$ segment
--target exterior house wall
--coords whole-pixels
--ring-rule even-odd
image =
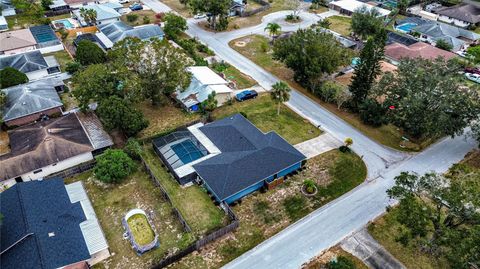
[[[59,45],[51,46],[50,46],[42,48],[39,49],[42,54],[46,54],[48,53],[60,51],[64,50],[64,48],[63,44],[57,44]]]
[[[19,118],[8,121],[5,121],[5,123],[8,127],[17,126],[21,126],[26,124],[31,123],[37,120],[43,115],[53,116],[51,115],[62,113],[62,108],[60,107],[57,107],[42,111],[32,114]]]
[[[281,171],[277,174],[277,178],[282,177],[291,173],[301,168],[302,164],[302,162],[297,163]]]
[[[261,181],[251,186],[231,196],[224,200],[227,204],[230,204],[258,190],[263,187],[265,183],[264,181]]]
[[[9,55],[20,54],[26,52],[35,50],[37,48],[34,46],[28,46],[26,47],[18,48],[10,50],[5,50],[7,51],[0,52],[0,54]]]
[[[440,15],[438,19],[440,21],[442,21],[450,24],[454,24],[456,26],[464,28],[468,27],[470,24],[470,23],[460,20],[448,17],[449,16]]]

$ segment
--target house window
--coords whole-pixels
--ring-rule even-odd
[[[39,169],[32,172],[35,174],[37,174],[42,172],[42,169]]]

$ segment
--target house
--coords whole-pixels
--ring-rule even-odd
[[[57,85],[52,83],[52,80],[39,80],[31,83],[18,85],[0,90],[4,92],[6,96],[6,102],[4,106],[2,114],[4,123],[9,127],[20,126],[34,122],[47,116],[62,115],[62,110],[63,104],[57,93],[57,88],[63,88],[62,85]]]
[[[108,245],[93,208],[81,182],[65,185],[61,178],[49,180],[19,183],[3,191],[0,195],[2,221],[0,243],[0,268],[5,269],[25,269],[36,268],[40,269],[63,268],[87,268],[110,256]]]
[[[5,32],[0,33],[0,55],[8,55],[22,53],[30,51],[35,50],[37,43],[30,30],[28,29],[22,29],[18,30]]]
[[[350,16],[356,11],[361,8],[365,6],[369,10],[373,9],[374,7],[379,13],[379,17],[383,18],[389,15],[390,11],[382,8],[376,7],[368,3],[361,2],[356,0],[340,0],[338,1],[331,1],[329,4],[329,8],[339,12],[340,14],[344,14],[345,15]]]
[[[10,152],[0,156],[0,186],[9,186],[13,185],[17,182],[21,182],[42,179],[48,176],[93,160],[95,155],[106,148],[110,147],[113,143],[108,134],[104,131],[98,118],[92,113],[88,114],[76,113],[70,113],[64,116],[43,121],[33,124],[27,125],[8,131],[8,135],[10,143]]]
[[[178,100],[187,111],[192,112],[200,111],[200,106],[203,101],[207,100],[208,96],[214,92],[216,95],[217,105],[220,106],[232,99],[233,95],[233,90],[228,86],[228,82],[206,66],[193,66],[187,68],[187,71],[191,73],[192,77],[190,85],[185,90],[179,89],[174,93],[174,97]]]
[[[234,115],[208,124],[198,123],[187,128],[153,140],[154,149],[159,156],[181,185],[195,181],[203,185],[218,203],[225,203],[230,204],[253,192],[265,187],[272,187],[284,181],[285,177],[301,168],[305,164],[306,157],[287,142],[275,132],[264,133],[239,113]]]
[[[44,57],[39,50],[27,52],[25,53],[12,55],[8,56],[0,57],[0,70],[5,68],[10,67],[14,68],[23,73],[26,74],[29,80],[35,80],[39,79],[44,78],[52,74],[60,73],[60,69],[59,65],[54,56],[50,56]]]
[[[70,8],[74,9],[78,9],[87,5],[90,5],[101,2],[101,3],[108,2],[106,1],[88,0],[64,0],[67,5],[69,5]]]
[[[461,3],[450,7],[446,7],[436,10],[436,13],[439,15],[438,20],[447,23],[452,24],[459,27],[466,28],[470,26],[476,26],[480,21],[480,7],[476,5],[468,3]]]
[[[437,58],[442,57],[447,60],[457,56],[455,54],[445,50],[440,49],[429,44],[422,42],[418,42],[408,46],[398,43],[394,43],[390,44],[385,47],[385,57],[394,64],[397,65],[402,58],[416,58],[420,57],[426,59],[432,60]]]
[[[8,24],[5,17],[1,15],[0,16],[0,32],[7,31],[8,29]]]
[[[97,16],[96,18],[95,25],[109,24],[115,22],[120,21],[121,14],[118,11],[124,7],[120,3],[113,3],[95,4],[83,6],[80,8],[90,9],[96,11]],[[77,9],[72,12],[72,17],[78,21],[81,26],[88,26],[88,24],[85,20],[80,13],[81,9]]]
[[[50,25],[41,25],[35,26],[29,28],[29,29],[33,36],[36,42],[36,48],[43,54],[45,54],[64,50],[64,47],[62,43],[59,39]]]
[[[162,40],[164,36],[164,32],[158,25],[152,24],[135,27],[130,26],[122,22],[113,22],[115,23],[104,24],[97,26],[100,32],[96,34],[97,38],[104,44],[106,48],[111,48],[116,43],[128,37],[134,37],[138,38],[142,40],[149,40],[154,38]]]
[[[49,9],[52,11],[60,12],[61,11],[66,11],[70,10],[70,6],[63,0],[53,0],[49,6]]]
[[[74,39],[73,44],[74,44],[76,48],[80,42],[84,40],[87,40],[93,43],[94,43],[105,51],[113,46],[108,39],[101,41],[99,37],[98,36],[97,37],[98,33],[85,33],[80,35],[79,35]],[[106,46],[103,42],[107,43],[107,45]],[[108,44],[108,49],[107,47]]]
[[[235,16],[243,14],[243,13],[245,10],[246,5],[246,1],[242,0],[232,0],[231,5],[229,9],[229,16]]]
[[[398,43],[403,44],[407,46],[417,43],[418,41],[414,38],[410,36],[405,34],[401,34],[396,32],[388,32],[387,35],[387,39],[386,44],[388,45],[394,43]]]

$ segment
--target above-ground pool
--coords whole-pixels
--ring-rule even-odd
[[[72,29],[76,28],[74,24],[68,19],[62,19],[54,21],[52,23],[56,29],[64,28],[67,29]]]
[[[181,161],[185,164],[192,162],[204,156],[204,155],[196,145],[190,140],[185,140],[181,142],[171,146],[172,149]]]
[[[398,25],[396,28],[397,30],[405,33],[409,33],[412,29],[416,27],[418,25],[415,23],[403,23],[405,24]]]
[[[152,227],[153,227],[144,211],[140,209],[133,209],[127,213],[125,217],[122,222],[126,231],[125,237],[129,239],[135,251],[140,255],[150,250],[159,246],[158,237]]]

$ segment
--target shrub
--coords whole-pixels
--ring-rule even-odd
[[[123,150],[133,159],[138,160],[140,160],[141,156],[142,148],[139,142],[134,138],[129,138],[127,141]]]
[[[339,151],[341,151],[343,153],[347,153],[351,152],[351,149],[348,147],[344,145],[343,145],[339,147]]]
[[[161,12],[162,13],[157,13],[155,14],[155,18],[160,19],[158,20],[163,20],[163,19],[165,15],[165,13]]]
[[[269,46],[267,42],[262,42],[260,45],[261,51],[265,53],[269,50]]]
[[[136,14],[130,14],[126,15],[126,17],[127,21],[131,23],[136,21],[138,19],[138,15]]]
[[[144,16],[143,19],[143,24],[149,24],[150,22],[150,18],[146,16]]]
[[[323,83],[322,84],[314,93],[324,101],[327,102],[332,103],[336,101],[336,98],[337,94],[343,90],[342,86],[339,85],[334,82],[330,81],[327,81]]]
[[[310,194],[311,194],[315,192],[315,188],[316,188],[315,184],[312,180],[306,179],[308,180],[304,180],[303,184],[305,187],[306,192]]]
[[[365,124],[370,125],[376,127],[378,127],[385,123],[386,123],[386,119],[385,115],[386,111],[385,107],[380,104],[376,101],[372,99],[366,99],[359,107],[359,114],[361,119]]]
[[[336,260],[332,261],[331,261],[327,264],[327,268],[330,269],[355,269],[356,267],[354,263],[349,258],[342,256],[338,256]]]
[[[97,162],[94,168],[94,172],[96,177],[101,181],[107,183],[119,183],[134,172],[135,172],[137,166],[133,160],[122,150],[108,149],[101,155],[97,157]]]
[[[241,115],[247,119],[248,119],[248,117],[246,113],[242,111],[243,112],[240,112]]]
[[[0,88],[2,89],[21,84],[26,83],[29,81],[27,76],[23,73],[14,68],[10,67],[7,67],[1,70],[0,71]]]
[[[67,63],[65,71],[69,73],[69,74],[73,74],[80,70],[80,69],[82,66],[79,62],[75,61],[70,61],[72,62]]]
[[[106,60],[106,55],[105,53],[99,46],[92,42],[88,40],[83,40],[78,43],[78,44],[76,52],[76,60],[81,64],[85,66],[87,65],[94,64],[104,63]]]
[[[446,40],[441,39],[437,41],[435,46],[438,48],[443,49],[441,50],[451,51],[453,48],[453,46],[445,41]]]

